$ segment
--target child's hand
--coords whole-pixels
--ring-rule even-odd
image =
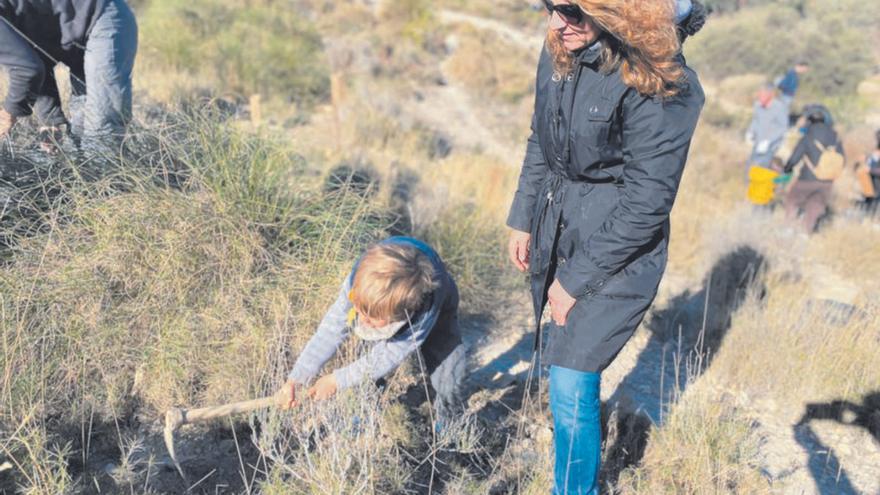
[[[275,393],[276,403],[279,408],[283,410],[289,410],[296,406],[297,403],[296,398],[296,383],[289,378],[284,385]]]
[[[328,399],[336,393],[337,389],[337,384],[335,376],[331,373],[319,379],[305,394],[311,399],[320,401]]]

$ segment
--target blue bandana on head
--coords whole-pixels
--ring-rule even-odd
[[[693,5],[691,0],[676,0],[675,5],[675,21],[677,24],[680,23],[688,17],[693,9]]]

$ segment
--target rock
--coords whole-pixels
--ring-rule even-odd
[[[449,137],[439,132],[434,132],[427,142],[428,154],[431,159],[442,159],[448,157],[452,151],[453,147],[451,140]]]

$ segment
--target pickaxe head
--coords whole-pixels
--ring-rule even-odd
[[[165,418],[164,439],[167,450],[177,470],[185,482],[187,479],[177,458],[174,446],[174,433],[181,425],[185,423],[185,418],[184,411],[179,408],[171,408],[166,413]]]

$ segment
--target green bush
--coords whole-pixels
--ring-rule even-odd
[[[435,28],[435,22],[431,2],[424,0],[402,0],[395,2],[390,2],[383,4],[379,13],[379,19],[393,32],[417,44],[425,42]]]
[[[712,13],[725,13],[738,11],[748,6],[754,6],[775,3],[781,3],[793,6],[801,6],[805,0],[703,0],[704,5],[709,8]]]
[[[299,102],[310,102],[325,98],[329,93],[329,79],[322,53],[322,42],[320,37],[294,9],[282,3],[264,2],[242,6],[232,3],[197,0],[190,2],[180,2],[173,0],[151,0],[143,10],[141,16],[141,36],[144,54],[166,67],[198,76],[207,72],[217,81],[212,81],[213,90],[238,92],[245,95],[259,93]]]

